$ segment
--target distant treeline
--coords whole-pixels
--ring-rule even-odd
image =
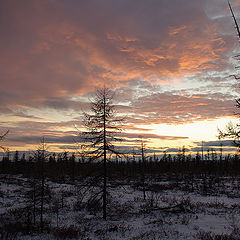
[[[140,176],[143,174],[155,175],[156,176],[161,174],[178,175],[210,175],[227,176],[240,175],[240,159],[239,155],[225,155],[213,153],[206,154],[186,155],[184,151],[180,151],[177,155],[173,155],[165,153],[160,157],[155,155],[146,157],[134,155],[132,156],[127,155],[120,158],[114,156],[108,157],[107,168],[107,172],[108,178],[122,177],[125,178],[135,178]],[[25,154],[20,155],[17,150],[11,157],[8,154],[1,159],[0,164],[0,173],[5,174],[22,174],[27,177],[40,177],[43,173],[47,177],[56,178],[63,181],[67,178],[73,180],[77,177],[96,176],[102,176],[102,163],[100,159],[95,160],[85,156],[77,156],[73,153],[70,154],[66,152],[55,154],[37,152],[31,156],[26,157]]]

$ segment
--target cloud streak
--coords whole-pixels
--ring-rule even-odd
[[[134,114],[134,120],[132,117],[132,121],[143,124],[148,122],[147,119],[152,123],[158,124],[161,123],[175,124],[198,121],[208,119],[213,119],[218,118],[224,116],[234,116],[234,100],[230,100],[232,96],[221,94],[195,94],[189,95],[171,92],[165,92],[163,93],[158,93],[138,98],[135,102],[131,104]]]

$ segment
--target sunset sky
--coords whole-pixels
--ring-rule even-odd
[[[116,104],[119,114],[126,116],[125,130],[122,134],[126,139],[124,146],[132,149],[140,135],[147,141],[147,147],[159,152],[177,152],[179,147],[185,146],[188,151],[194,153],[200,149],[203,141],[205,148],[219,148],[218,128],[223,129],[229,121],[237,122],[236,114],[235,99],[239,97],[239,82],[229,75],[237,74],[237,62],[233,57],[240,53],[239,43],[233,21],[226,0],[20,0],[0,0],[0,74],[1,78],[0,93],[0,132],[10,131],[3,144],[11,150],[34,150],[44,135],[51,151],[74,151],[78,133],[75,126],[81,129],[82,119],[82,112],[89,108],[88,102],[96,88],[106,85],[116,90]],[[231,4],[238,20],[240,16],[240,1],[232,0]],[[231,145],[231,141],[221,141],[227,150],[236,151]]]

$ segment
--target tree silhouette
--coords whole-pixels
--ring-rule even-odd
[[[46,174],[46,162],[48,154],[47,152],[47,148],[48,148],[44,137],[43,137],[37,149],[34,153],[35,165],[34,173],[31,185],[32,188],[31,191],[33,195],[32,197],[33,205],[33,209],[34,223],[35,225],[36,217],[36,209],[38,204],[39,206],[40,220],[40,230],[42,234],[44,230],[44,205],[47,200],[46,195],[47,195]]]
[[[90,113],[84,112],[84,125],[87,131],[83,133],[83,138],[86,143],[82,145],[87,150],[89,155],[91,159],[101,159],[103,162],[103,186],[102,190],[103,210],[103,219],[107,220],[106,219],[107,215],[106,207],[107,209],[107,154],[113,153],[119,156],[119,152],[115,148],[113,143],[122,140],[119,136],[120,127],[123,119],[118,117],[115,110],[115,106],[113,103],[114,96],[114,92],[109,88],[103,87],[96,90],[94,98],[91,102],[91,106]]]
[[[240,148],[240,126],[239,124],[235,124],[235,125],[231,122],[229,122],[226,126],[224,130],[220,130],[219,128],[218,132],[219,130],[219,139],[224,138],[228,138],[233,139],[233,142],[236,147]]]
[[[240,40],[240,32],[238,23],[234,14],[233,10],[229,1],[228,2],[229,8],[233,18],[236,30],[237,30],[238,37]]]
[[[141,166],[141,180],[143,195],[144,200],[146,200],[146,191],[145,180],[146,176],[145,178],[146,166],[146,162],[145,149],[145,145],[143,141],[143,140],[142,138],[140,142],[141,144],[141,158],[140,162]]]
[[[9,130],[4,133],[5,134],[0,135],[0,142],[3,141],[9,132]],[[0,145],[0,149],[5,150],[3,151],[8,151],[8,149],[7,148],[2,146],[3,145]]]
[[[224,138],[230,138],[234,139],[234,145],[240,148],[240,143],[239,139],[240,135],[240,124],[233,125],[231,122],[224,128],[226,129],[222,130],[218,129],[219,133],[219,139]],[[240,32],[239,25],[235,16],[231,5],[229,1],[228,2],[229,8],[232,16],[237,33],[238,40],[240,41]],[[239,98],[235,100],[236,102],[236,107],[239,108],[240,108],[240,98]],[[240,77],[235,74],[231,75],[233,77],[237,80],[240,80]],[[240,55],[234,56],[239,60]],[[237,68],[239,68],[238,66]],[[240,114],[239,112],[238,114]]]

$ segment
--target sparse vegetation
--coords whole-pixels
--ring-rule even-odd
[[[232,177],[228,176],[207,176],[195,175],[194,188],[191,187],[192,183],[185,177],[180,180],[174,175],[166,174],[152,175],[149,171],[146,177],[146,199],[144,200],[141,187],[136,187],[137,178],[133,177],[129,183],[129,178],[108,182],[108,188],[112,197],[108,199],[108,209],[109,213],[107,221],[101,221],[101,203],[94,196],[99,190],[98,186],[92,186],[92,190],[82,187],[91,180],[89,179],[82,180],[81,176],[76,176],[76,180],[72,183],[71,178],[66,177],[66,182],[62,183],[51,177],[46,177],[46,193],[51,192],[52,197],[44,205],[44,226],[43,233],[41,233],[40,208],[36,206],[36,221],[34,225],[33,215],[26,196],[32,188],[29,178],[22,175],[0,174],[1,179],[0,216],[2,220],[0,224],[1,234],[1,239],[27,239],[37,236],[43,236],[47,239],[151,239],[193,239],[228,239],[239,239],[240,233],[239,215],[240,211],[239,204],[239,191],[237,187],[239,176]],[[204,180],[215,182],[206,188],[214,188],[214,191],[202,192],[200,186],[204,184]],[[195,186],[198,182],[199,187]]]

